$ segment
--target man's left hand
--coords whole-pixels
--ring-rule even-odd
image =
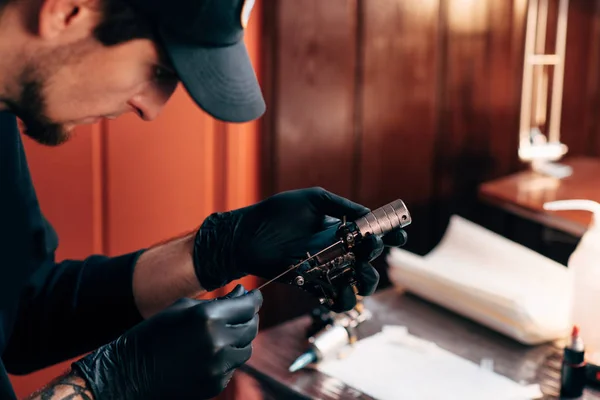
[[[280,193],[254,205],[233,211],[212,214],[204,221],[195,238],[194,263],[196,274],[202,286],[207,290],[213,290],[248,274],[271,279],[306,257],[307,252],[313,254],[332,244],[335,239],[335,232],[342,218],[352,221],[370,212],[368,208],[320,188],[310,188]],[[371,236],[356,251],[356,272],[358,295],[370,296],[375,290],[379,281],[379,274],[369,263],[380,255],[386,246],[402,246],[406,240],[404,230],[396,229],[383,237]],[[345,311],[355,306],[356,299],[352,288],[348,287],[342,293],[334,311]]]

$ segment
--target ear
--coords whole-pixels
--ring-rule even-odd
[[[59,36],[64,35],[72,37],[84,36],[90,33],[98,22],[100,8],[98,3],[103,0],[42,0],[38,21],[38,33],[42,38],[53,39]]]

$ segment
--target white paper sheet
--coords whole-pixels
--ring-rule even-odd
[[[392,249],[388,258],[390,281],[426,299],[461,314],[526,344],[537,344],[566,337],[570,330],[570,281],[572,277],[567,268],[537,253],[458,216],[452,216],[447,230],[440,244],[423,258],[402,249]]]
[[[538,385],[524,386],[440,348],[433,343],[425,341],[409,334],[406,329],[396,327],[388,328],[377,334],[359,341],[347,352],[344,358],[326,360],[315,366],[319,371],[338,379],[364,393],[379,400],[525,400],[541,398],[542,394]]]

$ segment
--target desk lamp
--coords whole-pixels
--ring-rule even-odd
[[[558,14],[556,34],[556,48],[554,54],[545,54],[548,13],[548,0],[529,0],[527,16],[520,121],[519,148],[519,157],[522,161],[530,163],[534,171],[558,178],[562,178],[572,175],[571,167],[557,163],[568,151],[567,146],[560,142],[560,130],[563,90],[568,9],[568,0],[558,0]],[[551,68],[553,68],[552,75],[551,101],[549,113],[547,109],[548,101],[549,77]],[[546,128],[547,135],[543,134]]]

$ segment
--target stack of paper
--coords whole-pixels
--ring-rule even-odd
[[[526,344],[537,344],[568,336],[570,329],[571,274],[567,268],[537,253],[458,216],[452,216],[444,238],[434,250],[422,257],[401,249],[392,249],[388,258],[390,280],[398,286],[474,320]]]
[[[525,400],[541,398],[543,396],[538,385],[524,386],[440,348],[434,344],[410,335],[407,330],[395,329],[386,329],[375,335],[359,341],[348,351],[345,358],[341,359],[326,360],[317,365],[317,369],[378,400],[483,400]]]

